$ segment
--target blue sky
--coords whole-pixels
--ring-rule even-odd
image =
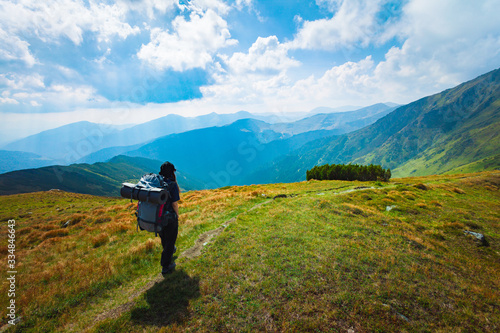
[[[380,102],[406,103],[453,86],[500,67],[500,0],[312,0],[308,1],[210,0],[119,0],[115,1],[65,0],[30,0],[16,1],[0,0],[0,140],[0,144],[47,129],[82,120],[104,123],[125,124],[147,121],[171,113],[192,116],[213,112],[230,113],[240,111],[285,113],[309,111],[317,107],[364,106]]]

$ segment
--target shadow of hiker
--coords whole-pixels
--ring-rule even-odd
[[[179,323],[184,321],[188,315],[188,310],[189,300],[199,297],[199,279],[195,277],[190,277],[187,273],[182,270],[176,270],[171,274],[166,276],[161,282],[157,283],[145,292],[145,299],[148,305],[138,305],[131,313],[131,319],[136,323],[142,325],[165,326],[175,322]]]

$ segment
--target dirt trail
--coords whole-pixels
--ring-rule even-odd
[[[202,249],[216,237],[220,235],[224,230],[228,226],[233,222],[236,221],[237,217],[233,217],[220,226],[219,228],[208,231],[200,235],[200,236],[196,241],[193,247],[186,250],[180,254],[179,258],[185,257],[189,259],[192,259],[201,255]],[[255,205],[249,209],[245,212],[239,214],[238,216],[247,212],[252,211],[272,201],[273,200],[268,200]]]
[[[200,235],[200,237],[196,240],[194,246],[186,250],[179,255],[179,258],[184,258],[192,259],[201,255],[203,247],[212,241],[212,239],[220,235],[227,226],[228,225],[236,220],[236,218],[232,218],[223,225],[216,229],[210,230]]]

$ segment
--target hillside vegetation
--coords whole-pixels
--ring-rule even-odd
[[[3,225],[10,219],[16,219],[18,281],[16,302],[21,320],[16,326],[6,327],[8,331],[37,332],[113,332],[260,331],[449,332],[499,332],[500,324],[500,171],[474,174],[392,179],[389,183],[369,182],[322,181],[220,188],[216,190],[192,191],[182,194],[176,271],[164,278],[159,275],[160,241],[150,233],[135,231],[134,203],[123,199],[92,196],[53,191],[0,197],[0,216]],[[2,227],[0,235],[1,260],[7,261],[7,230]],[[463,232],[472,231],[485,235],[488,246]],[[0,304],[7,304],[7,284],[1,284]],[[6,307],[1,307],[0,316],[6,325]]]
[[[128,181],[136,183],[145,173],[159,172],[162,161],[143,158],[133,158],[125,156],[117,156],[105,163],[85,164],[75,164],[68,166],[50,166],[42,168],[15,171],[0,175],[0,195],[35,192],[56,189],[77,193],[108,196],[119,195],[121,184]],[[181,170],[178,181],[182,189],[188,190],[201,187],[201,183]]]

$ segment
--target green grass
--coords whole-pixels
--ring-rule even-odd
[[[59,294],[32,292],[30,301],[21,307],[23,331],[80,331],[84,329],[97,332],[274,331],[346,331],[351,328],[356,332],[497,332],[500,328],[500,191],[500,175],[497,171],[478,174],[435,176],[415,178],[393,179],[390,183],[325,181],[233,187],[210,191],[187,192],[182,195],[180,232],[177,246],[181,252],[190,247],[203,232],[217,228],[232,218],[237,218],[214,240],[205,246],[201,257],[177,259],[178,268],[173,274],[146,287],[148,283],[158,277],[160,245],[149,234],[136,232],[132,227],[124,231],[105,231],[107,226],[120,223],[133,224],[133,219],[119,215],[132,210],[124,200],[79,196],[67,213],[85,215],[88,219],[70,228],[69,233],[51,244],[50,249],[59,249],[75,237],[67,251],[38,251],[47,240],[37,243],[19,259],[21,277],[35,273],[28,266],[37,261],[45,261],[45,270],[76,257],[101,264],[105,274],[75,293],[71,284],[79,285],[78,277],[62,269],[59,276],[70,275],[62,287],[57,278],[40,281],[33,279],[30,286],[20,286],[20,295],[33,287],[59,290]],[[40,203],[46,195],[37,194],[32,197],[33,204],[25,204],[20,196],[0,197],[2,222],[15,212],[18,221],[26,221],[28,207],[34,216],[32,228],[50,223],[51,219],[65,220],[66,215],[53,209],[75,199],[79,195],[50,193],[51,206]],[[478,246],[473,239],[464,235],[464,229],[485,234],[490,246]],[[108,234],[108,240],[95,248],[91,240],[103,233]],[[93,211],[112,218],[96,225]],[[84,234],[77,227],[91,218],[87,226],[97,228]],[[96,321],[94,317],[117,308],[116,316],[106,316]],[[263,202],[257,209],[249,209]]]

